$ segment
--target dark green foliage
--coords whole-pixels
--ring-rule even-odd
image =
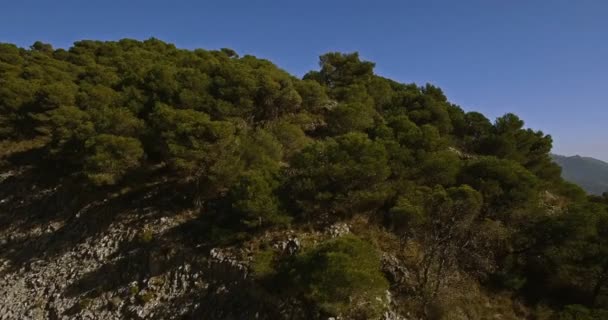
[[[268,61],[225,48],[217,51],[179,49],[155,38],[144,41],[125,39],[115,42],[79,41],[66,51],[38,41],[28,49],[0,43],[0,164],[26,160],[41,168],[62,168],[49,173],[95,186],[112,185],[127,190],[135,183],[158,185],[166,181],[182,186],[174,195],[201,215],[201,234],[213,243],[233,243],[267,232],[284,232],[288,224],[294,229],[319,228],[340,220],[367,221],[365,238],[409,264],[407,281],[390,283],[395,299],[418,305],[412,312],[424,317],[462,284],[452,280],[473,281],[485,292],[506,294],[533,307],[536,303],[551,306],[555,319],[603,319],[608,305],[608,196],[588,197],[583,190],[560,179],[560,168],[551,161],[552,136],[525,127],[523,120],[509,113],[492,122],[478,112],[467,112],[450,102],[440,88],[430,85],[402,84],[374,74],[374,63],[362,60],[357,53],[329,53],[320,57],[320,68],[298,79]],[[379,253],[373,245],[352,235],[332,240],[315,239],[322,243],[291,257],[266,249],[252,253],[254,278],[280,293],[294,294],[284,299],[303,298],[327,314],[366,319],[376,317],[384,310],[388,284],[380,271]],[[34,150],[36,157],[18,157]],[[390,238],[400,243],[391,247]]]
[[[581,305],[567,305],[555,318],[555,320],[597,320],[604,319],[608,318],[608,311],[602,310],[591,310]]]
[[[131,169],[138,167],[143,156],[144,152],[140,142],[134,138],[110,135],[106,134],[102,134],[88,141],[86,147],[90,149],[85,159],[84,169],[87,176],[93,183],[100,185],[105,184],[114,184],[127,172]]]
[[[163,155],[178,172],[187,177],[194,179],[204,178],[215,185],[225,184],[237,174],[240,163],[237,153],[237,138],[235,134],[235,127],[232,123],[225,121],[213,121],[207,114],[193,110],[185,110],[175,109],[165,105],[158,105],[150,118],[155,129],[159,134],[161,151]]]
[[[256,169],[268,173],[276,173],[279,169],[279,162],[283,157],[282,147],[279,141],[270,133],[262,129],[255,129],[244,134],[241,141],[241,158],[246,168]]]
[[[430,186],[438,185],[449,186],[454,185],[462,166],[462,162],[457,154],[449,150],[445,150],[425,154],[421,158],[419,175],[421,183]]]
[[[266,249],[258,252],[253,259],[252,269],[254,276],[258,279],[262,279],[271,278],[276,275],[277,270],[274,265],[275,264],[276,252],[270,249]]]
[[[430,190],[422,188],[414,191],[414,194],[409,194],[406,196],[402,196],[398,198],[394,206],[389,211],[389,216],[393,226],[396,230],[408,232],[421,226],[427,222],[427,217],[423,206],[420,202],[422,201],[422,193]]]
[[[51,130],[50,131],[52,139],[50,152],[57,154],[57,156],[64,159],[68,159],[72,158],[73,161],[79,161],[84,155],[84,149],[86,141],[95,135],[95,125],[92,121],[90,114],[73,106],[63,106],[56,109],[51,112],[49,121]]]
[[[365,83],[371,80],[375,64],[370,62],[360,60],[358,53],[344,54],[336,52],[332,52],[321,56],[319,64],[322,69],[318,72],[308,73],[307,77],[326,85],[329,89],[334,89],[360,83]]]
[[[302,105],[303,109],[311,111],[318,111],[322,108],[327,106],[329,102],[329,99],[326,93],[326,89],[316,81],[307,80],[295,82],[294,86],[297,91],[302,99]]]
[[[286,119],[279,119],[268,124],[267,129],[276,139],[281,145],[282,152],[285,157],[288,158],[302,149],[311,142],[312,139],[308,137],[300,126]]]
[[[309,299],[313,301],[322,311],[332,315],[349,315],[358,319],[375,319],[379,317],[387,302],[385,296],[388,289],[388,282],[380,271],[380,258],[375,248],[367,242],[353,236],[346,236],[327,241],[298,256],[290,271],[290,276],[299,290]]]
[[[484,140],[492,133],[492,124],[485,116],[477,112],[469,112],[464,115],[462,124],[456,129],[458,135],[462,137],[464,145],[469,152],[476,152],[481,150]]]
[[[260,227],[269,225],[284,224],[289,221],[289,217],[281,209],[279,205],[279,201],[275,193],[278,183],[275,179],[257,171],[251,171],[242,176],[230,190],[228,197],[232,204],[232,209],[239,218],[242,223],[249,227]]]
[[[531,204],[538,196],[536,187],[537,185],[537,180],[535,176],[517,163],[512,161],[493,157],[484,157],[473,161],[465,167],[461,176],[460,180],[480,191],[484,198],[485,207],[484,210],[486,214],[490,216],[499,215],[514,209]]]
[[[375,110],[369,105],[358,103],[347,103],[343,104],[339,104],[328,112],[327,120],[329,132],[333,134],[342,134],[354,131],[363,131],[372,127],[374,123]]]
[[[486,227],[483,220],[478,219],[482,208],[483,198],[481,194],[469,186],[465,185],[445,189],[439,185],[432,189],[427,187],[418,187],[411,185],[405,188],[402,195],[398,198],[394,207],[390,209],[389,214],[394,230],[405,239],[414,239],[422,244],[424,249],[423,258],[419,261],[415,274],[417,285],[414,289],[425,306],[433,301],[447,280],[446,276],[456,268],[466,268],[470,265],[476,265],[476,272],[487,272],[488,266],[481,265],[480,261],[486,253],[480,247],[487,245],[487,239],[483,239],[478,232]]]
[[[329,217],[333,219],[337,216],[344,217],[366,209],[366,196],[380,186],[390,173],[388,164],[386,151],[382,145],[369,139],[365,134],[357,133],[350,133],[345,135],[316,142],[303,150],[293,158],[291,169],[292,173],[289,189],[294,202],[307,217]]]

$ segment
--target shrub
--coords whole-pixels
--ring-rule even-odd
[[[279,224],[286,224],[290,218],[279,209],[279,199],[274,195],[274,190],[277,182],[258,171],[252,171],[243,175],[237,182],[229,192],[229,198],[233,207],[231,208],[245,226],[252,227],[258,227]]]
[[[297,286],[307,298],[316,304],[322,312],[333,315],[353,315],[367,319],[377,318],[383,310],[386,302],[384,298],[388,289],[388,283],[381,272],[380,256],[371,244],[352,235],[342,237],[327,241],[308,251],[303,253],[296,258],[295,265],[291,272]]]
[[[154,239],[154,235],[153,231],[149,229],[145,229],[140,233],[138,237],[140,242],[146,244],[144,243],[149,243]]]
[[[275,253],[272,249],[267,249],[257,253],[254,257],[252,264],[252,271],[255,278],[260,279],[266,278],[271,276],[276,273],[276,269],[274,265]]]
[[[88,142],[92,150],[91,155],[86,157],[85,162],[85,173],[92,182],[97,185],[114,184],[130,170],[139,166],[144,153],[141,143],[135,138],[126,137],[103,134]]]
[[[568,305],[554,318],[557,320],[593,320],[608,319],[608,311],[603,310],[599,309],[589,309],[583,306],[579,305]]]

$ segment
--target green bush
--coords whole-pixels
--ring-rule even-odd
[[[608,319],[608,311],[599,309],[589,309],[583,306],[579,305],[568,305],[554,318],[557,320],[601,320]]]
[[[296,204],[307,217],[318,218],[320,213],[329,212],[336,218],[352,215],[354,213],[369,210],[366,192],[379,188],[390,174],[387,158],[387,153],[383,145],[369,139],[364,133],[348,133],[348,134],[315,142],[305,148],[292,159],[290,170],[292,174],[289,187],[290,195]]]
[[[145,229],[138,235],[139,241],[144,244],[152,242],[153,238],[154,240],[154,235],[153,231],[149,229]]]
[[[322,312],[332,315],[349,315],[354,314],[365,319],[376,319],[384,309],[386,303],[385,298],[388,287],[388,282],[384,277],[380,269],[381,267],[380,258],[376,250],[371,244],[352,235],[349,235],[324,242],[310,250],[299,255],[291,272],[297,286],[307,298],[314,302]]]
[[[256,253],[253,259],[252,266],[252,271],[255,278],[260,279],[271,277],[272,275],[276,274],[276,269],[274,263],[276,252],[271,249],[267,249]]]
[[[88,177],[95,185],[114,184],[129,170],[139,166],[140,162],[143,157],[144,153],[141,143],[135,138],[107,135],[103,134],[90,141],[91,155],[86,157],[85,162],[85,172]]]

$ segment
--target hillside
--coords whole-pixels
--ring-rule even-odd
[[[588,157],[574,156],[569,157],[557,155],[552,155],[553,160],[562,167],[562,175],[564,179],[579,185],[588,192],[592,194],[600,195],[605,192],[608,192],[608,163],[604,162],[600,160]]]
[[[564,181],[550,155],[553,139],[543,132],[525,128],[524,121],[510,113],[491,121],[478,112],[468,112],[450,102],[438,86],[397,83],[374,73],[374,63],[361,59],[357,53],[326,53],[319,58],[319,67],[299,79],[266,60],[228,50],[184,50],[156,39],[123,41],[79,41],[66,51],[38,41],[27,49],[0,43],[0,319],[429,319],[606,319],[608,315],[608,232],[608,197],[588,196],[580,187]]]

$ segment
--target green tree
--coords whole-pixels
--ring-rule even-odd
[[[11,76],[1,76],[0,81],[0,136],[4,137],[21,138],[30,138],[37,135],[36,128],[36,124],[33,124],[29,115],[29,112],[36,98],[37,84],[31,82],[23,79]]]
[[[289,217],[280,209],[279,200],[275,193],[278,183],[276,179],[258,171],[249,171],[240,178],[230,190],[228,196],[232,205],[232,209],[236,215],[240,218],[241,223],[249,227],[257,227],[280,224],[284,224],[289,222]]]
[[[461,183],[467,184],[480,191],[484,198],[484,214],[490,217],[500,217],[513,210],[535,204],[539,194],[538,189],[538,181],[535,176],[516,162],[492,157],[481,157],[481,158],[473,160],[463,168],[460,178]]]
[[[99,185],[114,184],[130,170],[139,166],[144,154],[141,143],[135,138],[117,136],[105,134],[101,134],[88,141],[87,146],[90,150],[84,161],[84,170],[86,175],[94,184]]]
[[[396,204],[389,212],[393,225],[405,240],[414,240],[421,244],[423,252],[415,261],[414,275],[416,283],[414,289],[416,297],[420,299],[422,306],[422,312],[425,316],[428,312],[427,308],[437,299],[439,292],[449,284],[451,273],[470,264],[475,264],[479,257],[487,253],[480,251],[478,245],[486,240],[478,238],[478,231],[482,226],[478,220],[483,201],[482,195],[469,186],[462,186],[445,189],[439,185],[433,188],[409,186],[397,200]]]
[[[242,166],[238,153],[238,140],[235,127],[232,123],[224,121],[212,121],[207,114],[192,110],[178,110],[162,104],[156,107],[154,112],[151,116],[151,120],[160,137],[161,144],[161,151],[165,160],[169,162],[173,168],[188,180],[195,180],[199,196],[205,198],[215,194],[230,185],[239,174]]]
[[[283,157],[283,148],[279,141],[269,132],[261,128],[246,131],[242,134],[240,148],[240,157],[246,169],[259,170],[263,172],[274,173],[278,172],[280,166],[280,162]]]
[[[302,99],[302,108],[311,112],[319,112],[321,108],[325,107],[329,102],[329,98],[327,95],[326,90],[322,85],[315,81],[311,80],[302,80],[294,83],[294,86],[297,91]]]
[[[331,89],[350,85],[358,83],[365,83],[371,80],[373,73],[374,63],[360,60],[358,53],[343,54],[336,52],[331,52],[321,56],[319,64],[321,68],[320,72],[309,73],[305,78],[313,79],[325,85]]]
[[[369,105],[358,103],[350,103],[346,104],[339,104],[329,112],[327,116],[328,130],[331,134],[337,134],[335,135],[344,134],[353,131],[364,131],[371,128],[374,124],[374,118],[376,114],[375,110]]]
[[[49,124],[51,137],[52,139],[49,147],[51,154],[60,159],[75,162],[81,161],[85,155],[85,142],[91,138],[96,134],[95,130],[95,126],[89,114],[76,107],[70,106],[62,106],[50,112]]]
[[[464,117],[464,125],[457,134],[461,135],[466,150],[470,152],[480,152],[482,145],[486,139],[488,139],[492,132],[492,124],[485,116],[477,112],[467,112]]]
[[[438,185],[447,186],[451,186],[455,184],[462,168],[463,164],[458,155],[455,152],[448,150],[429,153],[423,155],[419,166],[419,170],[418,177],[422,184],[430,186]]]
[[[294,280],[296,287],[302,289],[305,296],[316,304],[323,311],[331,315],[351,316],[362,319],[377,319],[388,305],[385,297],[389,286],[381,271],[380,258],[375,248],[367,242],[354,236],[344,236],[339,238],[327,241],[298,256],[294,265],[290,272],[290,277]]]
[[[389,170],[386,151],[381,144],[370,140],[365,134],[357,133],[350,133],[345,135],[313,143],[294,156],[289,170],[290,174],[289,189],[293,200],[299,209],[309,217],[315,216],[328,217],[349,215],[361,210],[368,210],[370,192],[381,190],[381,185],[389,175]]]
[[[312,142],[312,139],[307,136],[300,126],[285,119],[280,119],[267,124],[267,129],[276,139],[281,145],[283,154],[285,158],[289,158],[296,153]]]

